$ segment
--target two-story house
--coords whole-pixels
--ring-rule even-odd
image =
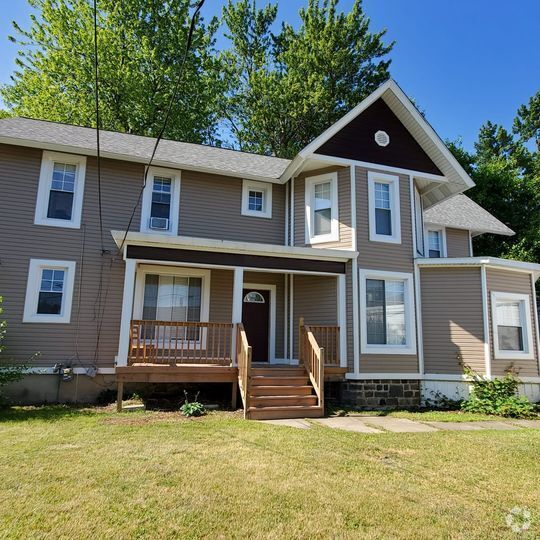
[[[354,406],[412,406],[437,391],[454,398],[468,392],[464,364],[487,377],[499,377],[511,368],[520,374],[523,393],[540,400],[539,342],[535,282],[540,275],[540,265],[473,255],[471,237],[485,233],[509,235],[513,232],[463,194],[474,183],[396,83],[391,79],[290,160],[168,140],[161,141],[145,182],[145,168],[156,140],[151,138],[101,131],[100,176],[96,155],[96,133],[93,129],[23,118],[0,119],[0,294],[8,323],[7,354],[22,363],[35,353],[29,375],[11,390],[26,401],[90,399],[106,388],[118,387],[120,396],[124,383],[187,382],[231,384],[234,402],[238,388],[248,418],[319,416],[323,412],[325,379],[341,383],[341,401]]]

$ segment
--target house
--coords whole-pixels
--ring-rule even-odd
[[[290,160],[168,140],[161,142],[143,189],[144,173],[155,139],[126,134],[101,131],[101,175],[98,183],[95,129],[22,118],[0,119],[0,291],[8,324],[6,350],[15,361],[25,362],[39,351],[26,378],[11,389],[22,400],[89,400],[108,387],[121,389],[125,383],[190,382],[231,384],[233,403],[239,390],[247,418],[320,416],[323,412],[325,380],[339,384],[343,403],[359,406],[413,406],[439,392],[453,399],[468,392],[465,364],[487,377],[501,377],[509,368],[519,373],[523,393],[540,400],[539,340],[535,287],[540,265],[473,255],[471,237],[485,233],[512,235],[511,230],[463,194],[474,183],[394,80],[388,81]]]

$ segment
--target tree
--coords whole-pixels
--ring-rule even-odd
[[[185,48],[189,23],[190,0],[99,0],[98,28],[98,50],[102,128],[144,135],[155,135],[161,127],[166,108],[171,96]],[[17,36],[9,38],[21,46],[16,60],[18,68],[11,78],[11,83],[2,87],[0,93],[13,114],[88,126],[95,126],[94,93],[94,55],[93,10],[91,0],[28,0],[38,15],[32,15],[30,28],[26,30],[13,21]],[[218,119],[216,115],[219,78],[214,49],[217,20],[213,19],[207,26],[199,19],[195,27],[192,47],[184,68],[181,91],[165,133],[166,137],[196,142],[212,142]]]
[[[299,12],[301,23],[298,30],[284,22],[277,34],[271,32],[277,18],[277,5],[267,5],[259,10],[253,0],[240,0],[235,3],[230,0],[223,10],[225,33],[231,46],[221,54],[227,91],[222,104],[223,115],[227,121],[234,144],[245,150],[291,158],[303,147],[362,100],[389,77],[390,60],[382,60],[392,49],[393,43],[385,45],[382,40],[386,30],[375,33],[369,31],[370,21],[362,10],[361,0],[356,0],[348,14],[337,11],[338,0],[309,0],[308,5]]]
[[[514,121],[514,132],[518,134],[521,138],[521,140],[526,142],[531,139],[535,139],[537,152],[540,152],[540,91],[530,98],[528,105],[522,105],[518,110],[517,116]]]

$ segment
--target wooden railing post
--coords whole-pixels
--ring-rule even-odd
[[[298,342],[298,353],[299,363],[303,362],[302,361],[303,346],[302,341],[303,341],[303,337],[304,317],[300,317],[299,320]]]

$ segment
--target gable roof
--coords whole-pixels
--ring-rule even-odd
[[[439,203],[424,211],[424,220],[425,224],[438,225],[452,228],[465,229],[470,230],[473,236],[485,233],[496,234],[510,236],[516,234],[512,230],[491,214],[468,197],[462,194],[458,194]]]
[[[291,160],[197,144],[161,139],[153,164],[157,166],[195,170],[216,174],[259,180],[277,181]],[[11,144],[89,155],[96,155],[96,129],[47,121],[19,117],[0,119],[0,143]],[[137,135],[101,130],[100,135],[101,156],[108,158],[147,163],[151,155],[156,139]]]
[[[316,155],[324,144],[353,120],[379,99],[383,100],[429,157],[445,177],[437,178],[433,175],[426,175],[418,174],[418,178],[426,178],[438,182],[434,185],[430,185],[423,197],[426,207],[431,206],[444,199],[474,186],[474,182],[454,157],[434,130],[394,80],[389,79],[364,100],[325,131],[303,149],[299,153],[287,168],[282,177],[293,175],[310,156]]]

